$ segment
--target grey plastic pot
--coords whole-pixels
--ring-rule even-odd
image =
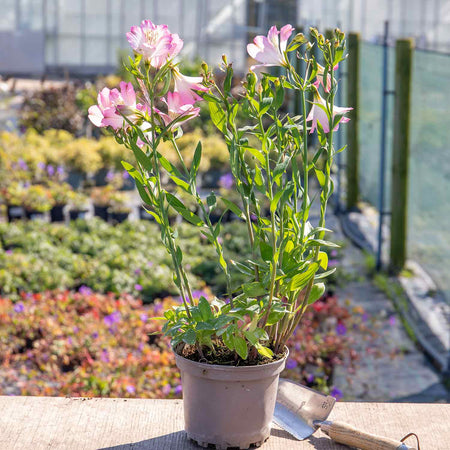
[[[181,372],[185,423],[185,430],[188,437],[203,447],[213,444],[218,449],[225,449],[231,447],[246,449],[253,445],[259,446],[270,437],[271,424],[276,400],[279,375],[284,368],[288,352],[287,348],[283,359],[265,365],[236,367],[213,365],[191,361],[175,353],[177,365]]]

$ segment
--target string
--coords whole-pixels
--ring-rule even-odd
[[[416,433],[411,432],[405,436],[400,440],[402,443],[407,439],[412,436],[414,436],[416,438],[417,442],[417,446],[418,446],[417,450],[420,450],[420,445],[419,438]]]

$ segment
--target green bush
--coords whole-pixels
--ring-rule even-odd
[[[21,292],[37,292],[54,289],[76,289],[80,286],[85,285],[98,292],[126,292],[141,296],[148,302],[157,296],[177,293],[172,277],[171,260],[161,243],[158,230],[155,224],[144,221],[138,222],[125,222],[115,227],[96,219],[88,221],[80,220],[69,225],[47,224],[28,222],[8,224],[0,223],[0,288],[2,293],[8,295],[16,295]],[[187,262],[191,268],[191,278],[196,289],[204,285],[201,275],[197,269],[205,259],[214,260],[214,250],[201,242],[192,227],[180,226],[178,231],[183,237],[183,247],[187,255]]]

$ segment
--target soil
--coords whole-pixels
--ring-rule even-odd
[[[202,347],[203,357],[199,352],[196,346],[184,344],[179,345],[175,350],[179,355],[192,361],[208,364],[217,365],[234,366],[238,367],[247,366],[263,365],[275,362],[285,357],[285,353],[274,354],[274,357],[271,359],[264,357],[257,352],[254,354],[249,353],[249,358],[245,360],[241,359],[235,352],[228,349],[222,341],[214,341],[214,350],[208,347]]]

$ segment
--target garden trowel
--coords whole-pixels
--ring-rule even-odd
[[[274,416],[274,422],[299,440],[303,440],[309,437],[319,428],[332,439],[336,442],[364,450],[417,450],[399,441],[363,432],[345,423],[326,420],[334,406],[336,400],[333,396],[328,396],[296,383],[280,378]]]

